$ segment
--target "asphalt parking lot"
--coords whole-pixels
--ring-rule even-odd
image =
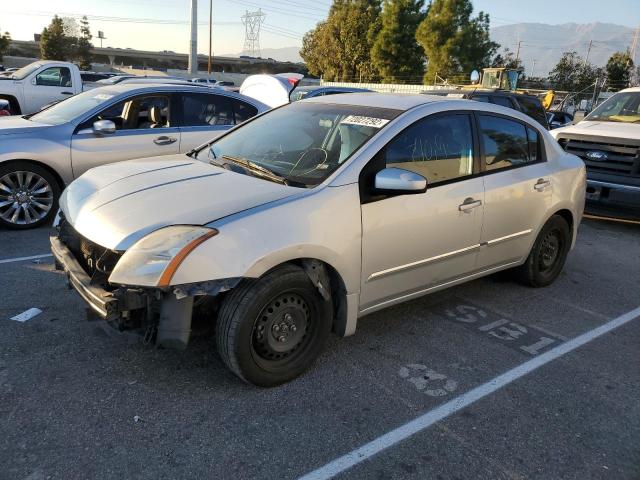
[[[49,229],[20,232],[0,231],[0,479],[164,478],[275,479],[313,478],[376,479],[601,479],[639,479],[640,471],[640,312],[633,313],[626,324],[592,339],[491,391],[493,380],[604,325],[640,307],[640,225],[586,219],[563,274],[552,287],[537,290],[519,286],[502,275],[486,278],[361,318],[356,336],[344,339],[333,338],[311,372],[285,386],[265,391],[242,383],[221,364],[211,336],[199,335],[185,353],[161,350],[108,335],[97,322],[86,321],[84,304],[52,267],[51,258],[13,260],[47,253]],[[473,390],[486,392],[474,402],[396,442],[383,435],[418,418],[425,418]],[[9,319],[35,306],[43,312],[24,323]],[[333,461],[352,452],[350,469],[332,470]],[[373,441],[383,448],[373,457],[357,449]]]

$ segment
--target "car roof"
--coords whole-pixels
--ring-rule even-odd
[[[149,90],[173,91],[177,90],[196,91],[219,91],[217,90],[211,89],[193,84],[191,82],[169,83],[157,82],[159,83],[147,82],[133,83],[122,82],[112,85],[107,85],[96,88],[97,89],[107,89],[111,92],[119,94],[134,91],[138,91],[143,92]]]
[[[393,109],[405,111],[418,106],[436,102],[451,101],[451,98],[439,96],[419,94],[395,94],[368,92],[360,92],[358,93],[345,93],[340,95],[315,97],[302,100],[303,102],[322,103],[339,104],[369,107]]]
[[[330,85],[307,85],[305,86],[297,87],[296,90],[307,91],[314,91],[324,89],[329,90],[349,92],[361,92],[372,91],[367,89],[355,87],[330,86]]]
[[[190,82],[176,84],[168,83],[123,83],[112,85],[107,85],[86,91],[89,92],[94,92],[98,91],[110,95],[122,95],[127,93],[140,94],[148,92],[164,92],[168,93],[177,92],[192,92],[222,95],[244,101],[258,107],[260,111],[265,111],[269,109],[265,104],[249,96],[219,88],[198,85]]]
[[[635,93],[640,92],[640,87],[632,87],[630,88],[626,88],[628,89],[621,90],[621,92],[631,92]]]

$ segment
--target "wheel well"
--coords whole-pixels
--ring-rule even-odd
[[[3,165],[20,162],[24,162],[33,164],[38,166],[46,170],[51,173],[55,180],[56,180],[61,191],[65,188],[65,184],[61,177],[55,169],[44,163],[38,161],[26,159],[15,159],[11,160],[0,162],[1,165]]]
[[[0,99],[8,100],[10,104],[11,112],[11,113],[16,114],[21,114],[21,108],[19,103],[16,97],[9,95],[0,95]]]
[[[573,226],[574,224],[573,215],[570,210],[564,209],[563,209],[556,212],[555,215],[558,215],[562,217],[567,223],[569,227],[571,232],[573,232]]]
[[[310,264],[321,265],[324,269],[329,279],[331,300],[333,305],[333,327],[334,331],[338,331],[340,325],[346,323],[347,311],[347,294],[346,286],[341,276],[333,266],[323,261],[310,258],[302,258],[293,260],[284,263],[290,263],[298,266],[304,269],[308,273],[306,266]],[[278,268],[281,264],[273,268]],[[314,280],[310,277],[313,282]]]

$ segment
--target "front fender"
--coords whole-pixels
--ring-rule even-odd
[[[358,185],[352,184],[339,187],[317,187],[318,191],[312,194],[280,202],[263,208],[259,207],[210,224],[219,230],[219,234],[200,245],[188,256],[175,273],[172,283],[176,285],[228,278],[257,278],[276,266],[289,261],[305,258],[312,258],[323,261],[333,267],[342,278],[348,294],[360,292],[361,246],[361,221]]]

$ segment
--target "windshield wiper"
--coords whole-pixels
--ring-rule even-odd
[[[220,162],[215,156],[212,160],[211,158],[209,163],[222,167],[224,167],[225,163],[229,162],[240,166],[246,170],[254,173],[261,177],[266,178],[275,182],[281,183],[288,186],[289,184],[287,179],[266,168],[246,159],[226,155],[222,155],[222,159],[227,161],[225,162]]]

